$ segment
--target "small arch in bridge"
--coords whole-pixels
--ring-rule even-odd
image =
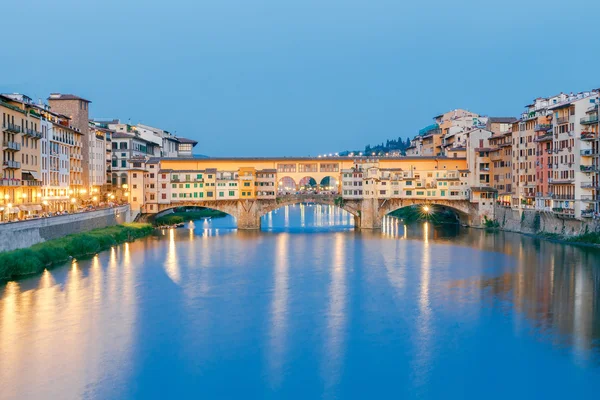
[[[304,176],[299,182],[299,190],[301,191],[305,191],[316,190],[318,185],[317,186],[317,181],[313,178],[309,176]]]
[[[288,176],[284,176],[279,179],[278,184],[278,191],[280,194],[287,193],[292,193],[298,190],[298,188],[297,184],[294,179]]]
[[[327,176],[323,178],[322,178],[319,184],[319,190],[329,192],[333,194],[337,194],[339,191],[339,180],[332,176]]]

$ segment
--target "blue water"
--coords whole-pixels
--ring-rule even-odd
[[[159,232],[153,237],[116,247],[89,259],[56,268],[40,276],[0,286],[0,399],[59,399],[250,398],[285,399],[458,398],[513,399],[596,398],[600,392],[600,251],[561,245],[517,235],[421,224],[409,226],[388,217],[381,232],[354,232],[352,217],[334,207],[298,206],[280,209],[262,219],[262,232],[238,232],[231,218],[196,221],[192,227]]]

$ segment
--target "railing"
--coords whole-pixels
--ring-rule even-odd
[[[15,179],[3,178],[1,179],[0,180],[0,186],[21,186],[20,181],[19,179]]]
[[[567,117],[561,117],[557,118],[557,123],[560,124],[565,124],[569,122],[569,116],[565,116]]]
[[[580,122],[582,125],[586,125],[598,123],[598,115],[594,115],[596,116],[584,117],[580,119]]]
[[[570,194],[553,194],[551,197],[552,199],[557,200],[574,200],[574,195]]]
[[[597,134],[594,132],[585,132],[585,131],[581,133],[581,140],[587,141],[588,140],[596,140],[597,138]]]
[[[580,199],[582,200],[580,201],[592,202],[596,200],[593,195],[582,195]]]
[[[534,140],[537,142],[547,141],[551,141],[553,137],[553,136],[552,132],[537,136]]]
[[[536,124],[534,130],[537,131],[547,131],[553,128],[552,124]]]
[[[3,147],[4,147],[8,150],[20,151],[21,149],[21,144],[13,141],[4,141],[3,143]]]
[[[6,168],[16,169],[21,168],[21,163],[16,161],[9,160],[7,161],[3,161],[3,166]]]
[[[41,181],[31,180],[22,180],[22,186],[42,186],[42,182]]]
[[[14,124],[9,123],[3,125],[3,129],[8,132],[16,133],[20,133],[21,131],[21,127]]]
[[[591,218],[594,214],[594,210],[592,209],[581,210],[581,217],[584,218]]]
[[[598,171],[598,167],[591,165],[587,166],[581,165],[580,168],[581,172],[596,172]]]
[[[581,149],[580,152],[581,156],[592,156],[593,154],[593,150],[591,149]]]
[[[581,184],[581,188],[584,189],[599,189],[600,187],[600,186],[593,184],[595,183],[587,182],[582,182]]]

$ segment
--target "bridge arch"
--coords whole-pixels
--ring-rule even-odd
[[[435,213],[436,211],[449,210],[455,213],[458,221],[462,224],[467,225],[471,225],[474,218],[478,211],[477,206],[466,200],[450,200],[423,198],[416,198],[414,199],[388,199],[379,207],[379,217],[381,218],[397,210],[409,207],[419,207],[423,213]]]
[[[295,193],[298,189],[298,185],[294,179],[292,177],[288,176],[282,176],[278,181],[278,193],[280,194],[291,193]]]
[[[355,217],[360,217],[360,203],[353,201],[348,201],[344,202],[337,200],[335,196],[313,195],[295,195],[293,196],[288,196],[279,199],[275,202],[265,204],[260,208],[259,215],[261,217],[271,212],[284,207],[304,203],[311,203],[320,205],[335,206],[349,213]]]
[[[320,180],[318,188],[319,188],[319,191],[324,191],[330,193],[335,194],[339,193],[340,187],[340,179],[329,175],[324,177]]]
[[[302,192],[310,191],[313,190],[317,190],[318,186],[318,183],[316,179],[310,176],[303,176],[298,183],[298,189]]]

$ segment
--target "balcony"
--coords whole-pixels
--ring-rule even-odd
[[[3,164],[4,168],[9,169],[17,169],[21,168],[21,164],[20,162],[8,160],[9,161],[3,161]]]
[[[580,187],[583,189],[600,189],[600,186],[597,185],[592,182],[582,182]]]
[[[21,144],[16,142],[10,141],[4,141],[3,144],[3,150],[14,151],[20,151],[21,149]]]
[[[594,155],[593,150],[591,149],[581,149],[580,152],[581,156],[590,156]]]
[[[534,140],[537,142],[552,141],[553,139],[553,135],[551,132],[541,135],[537,136]]]
[[[598,167],[591,165],[581,165],[580,168],[581,172],[598,172]]]
[[[34,130],[32,129],[26,128],[24,129],[23,130],[23,134],[26,136],[30,136],[35,139],[41,139],[42,136],[41,133]]]
[[[3,124],[3,129],[7,132],[16,133],[20,133],[21,131],[21,127],[14,124],[7,123],[9,124]]]
[[[593,132],[582,132],[581,135],[581,140],[586,141],[592,141],[597,139],[597,133]]]
[[[584,218],[589,218],[593,217],[594,213],[594,210],[592,209],[581,210],[581,217]]]
[[[593,195],[582,195],[581,197],[581,201],[588,202],[595,202],[599,200],[595,199]]]
[[[574,200],[574,195],[572,194],[553,194],[551,197],[552,199],[557,200]]]
[[[570,118],[569,116],[564,116],[566,117],[561,117],[557,118],[557,124],[564,124],[568,123]]]
[[[9,186],[20,186],[20,180],[16,179],[2,178],[0,180],[0,186],[4,187]]]
[[[33,180],[21,180],[22,186],[30,186],[28,187],[37,186],[42,186],[42,182],[41,181]]]
[[[584,117],[580,119],[580,124],[583,125],[588,125],[597,124],[599,120],[598,117],[598,115],[592,115],[594,116]]]
[[[552,124],[536,124],[534,128],[535,131],[548,131],[552,129],[553,128]]]

